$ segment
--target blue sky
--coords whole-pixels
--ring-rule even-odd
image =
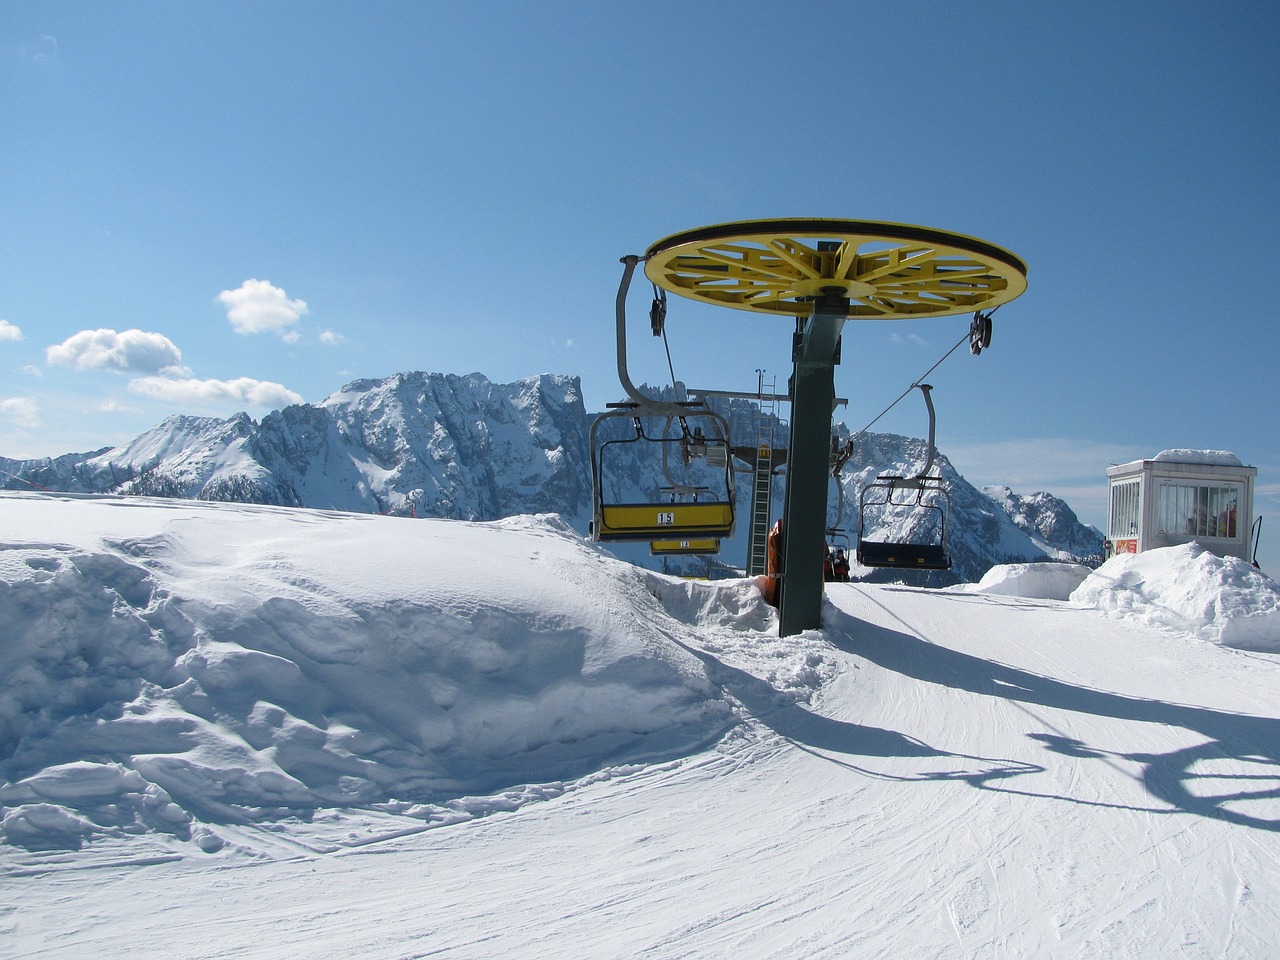
[[[320,401],[350,380],[418,369],[510,380],[543,372],[579,374],[589,409],[621,397],[614,362],[613,305],[623,257],[667,235],[707,224],[770,217],[828,217],[913,223],[972,235],[1010,249],[1028,262],[1028,293],[996,313],[992,348],[975,358],[962,348],[932,375],[940,446],[970,480],[1062,495],[1091,523],[1105,520],[1105,466],[1177,447],[1228,449],[1259,468],[1264,539],[1280,557],[1280,466],[1274,373],[1280,342],[1269,282],[1280,260],[1276,174],[1280,125],[1280,5],[1273,3],[752,3],[6,3],[0,13],[0,456],[50,456],[124,442],[173,413],[261,415],[289,401]],[[752,389],[758,368],[784,382],[789,372],[790,322],[673,299],[667,326],[676,376],[697,387]],[[966,332],[968,316],[846,325],[837,383],[851,429],[865,425]],[[666,355],[643,323],[650,290],[633,287],[632,379],[667,381]],[[921,433],[923,404],[903,402],[874,429]]]

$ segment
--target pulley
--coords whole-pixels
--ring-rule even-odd
[[[652,334],[656,337],[663,335],[667,310],[666,291],[654,285],[655,296],[652,301],[649,314]]]
[[[971,354],[978,355],[990,345],[992,328],[991,313],[979,311],[974,314],[969,331],[969,338]]]

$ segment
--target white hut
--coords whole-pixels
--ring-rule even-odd
[[[1110,493],[1107,542],[1107,554],[1133,553],[1195,541],[1216,554],[1251,560],[1253,533],[1253,501],[1257,468],[1244,465],[1234,454],[1224,451],[1175,449],[1161,452],[1156,457],[1108,467]]]

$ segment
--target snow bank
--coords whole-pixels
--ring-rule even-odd
[[[735,720],[734,706],[681,637],[695,630],[681,616],[710,617],[720,636],[739,635],[744,652],[773,620],[751,584],[684,591],[594,548],[555,517],[518,517],[492,523],[408,519],[189,501],[7,494],[0,504],[0,839],[32,849],[72,849],[95,837],[161,833],[211,852],[225,846],[228,825],[312,818],[323,808],[376,810],[438,820],[466,815],[467,798],[524,784],[552,784],[617,765],[683,755],[719,737]]]
[[[1110,615],[1127,617],[1178,630],[1225,646],[1280,653],[1280,585],[1240,558],[1217,556],[1195,542],[1184,545],[1113,557],[1091,574],[1069,598],[1075,603],[1096,608]]]
[[[993,566],[977,584],[965,586],[965,592],[1002,595],[1038,599],[1067,600],[1092,571],[1087,566],[1071,563],[1021,563]]]

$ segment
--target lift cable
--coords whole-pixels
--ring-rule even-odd
[[[850,435],[843,446],[833,457],[832,476],[838,479],[846,462],[852,456],[854,440],[867,431],[924,381],[939,366],[966,341],[971,342],[971,350],[975,355],[980,352],[982,346],[990,345],[990,317],[999,306],[985,313],[980,311],[976,313],[969,330],[936,362],[910,385],[890,404],[860,430]],[[980,336],[986,341],[980,345],[975,338]],[[980,333],[985,327],[985,335]]]
[[[654,296],[650,311],[650,319],[653,336],[661,336],[666,354],[672,386],[673,399],[679,402],[677,386],[677,381],[674,370],[670,348],[665,326],[665,319],[667,310],[666,297],[666,291],[653,284]]]

